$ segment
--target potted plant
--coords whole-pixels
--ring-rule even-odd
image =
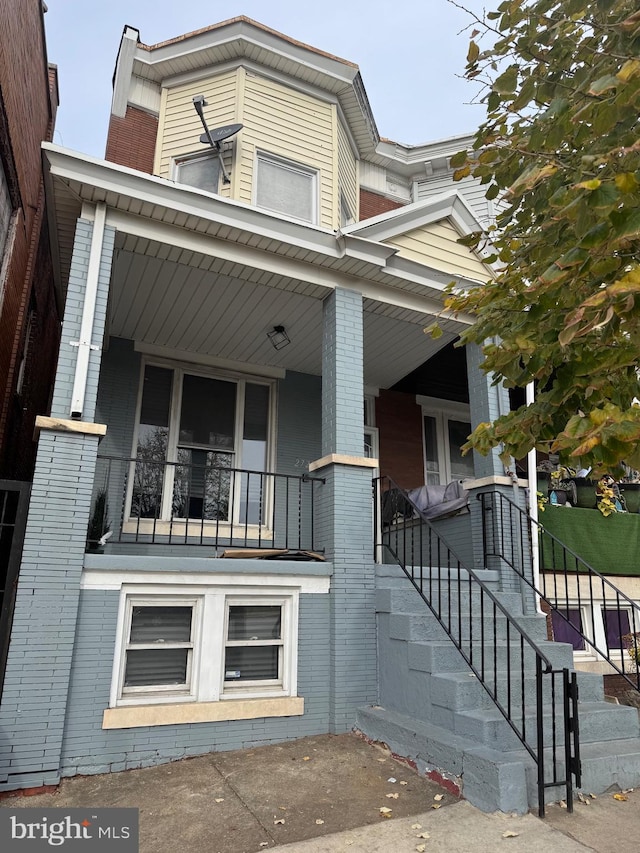
[[[598,482],[596,492],[597,507],[604,517],[619,512],[626,512],[626,506],[618,485],[611,475],[604,475]]]
[[[575,483],[573,479],[576,474],[575,470],[566,466],[558,464],[550,473],[550,479],[549,502],[552,505],[566,505],[575,506],[577,503],[577,491]]]

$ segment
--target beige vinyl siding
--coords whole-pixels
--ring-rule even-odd
[[[338,179],[339,189],[343,194],[355,223],[360,218],[358,209],[359,199],[357,169],[357,163],[345,129],[342,123],[338,118],[337,123],[338,155]]]
[[[472,251],[457,242],[460,236],[455,227],[447,220],[422,227],[384,241],[399,248],[401,256],[453,275],[462,275],[476,281],[484,282],[490,278],[490,272]]]
[[[240,178],[238,186],[238,199],[250,204],[254,202],[253,185],[253,174],[257,150],[278,156],[318,171],[319,216],[318,224],[326,228],[334,228],[336,185],[332,139],[335,112],[331,104],[247,71],[245,80],[244,105],[242,144],[240,158]]]
[[[161,116],[160,144],[157,156],[156,173],[165,178],[172,178],[171,166],[176,157],[198,152],[206,153],[207,147],[198,140],[203,130],[201,122],[194,108],[192,100],[195,95],[203,94],[208,102],[205,112],[205,118],[210,129],[243,120],[238,117],[238,81],[239,71],[236,69],[165,90],[163,109]],[[231,171],[233,150],[238,143],[238,136],[222,144],[227,171]],[[221,183],[220,194],[229,197],[229,186]]]

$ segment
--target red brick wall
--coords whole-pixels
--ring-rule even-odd
[[[153,174],[154,155],[158,125],[158,119],[142,110],[128,105],[125,118],[111,115],[109,126],[105,159],[149,174]]]
[[[37,414],[46,413],[49,396],[51,363],[55,362],[59,332],[59,323],[53,293],[53,279],[48,244],[42,244],[41,231],[45,219],[40,147],[42,140],[51,140],[56,99],[55,70],[48,67],[40,0],[0,0],[0,20],[3,24],[0,39],[0,152],[14,198],[15,210],[12,231],[6,249],[8,253],[0,313],[0,476],[30,478],[36,449],[31,436],[23,436],[16,418],[22,423],[32,422]],[[16,398],[17,373],[24,349],[27,319],[31,302],[43,310],[40,321],[35,327],[30,354],[32,361],[29,382],[21,399]]]
[[[381,475],[387,475],[396,481],[398,485],[406,489],[416,488],[424,484],[424,474],[421,407],[416,404],[414,395],[384,389],[376,400],[376,424],[379,430],[380,466]]]
[[[360,188],[360,221],[397,209],[404,206],[402,203],[396,202],[376,193]]]

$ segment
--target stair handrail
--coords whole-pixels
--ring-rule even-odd
[[[480,492],[476,497],[482,504],[483,549],[485,560],[490,556],[500,559],[524,581],[541,600],[581,637],[582,641],[590,646],[634,689],[640,691],[640,606],[606,577],[564,543],[510,498],[501,492]],[[621,665],[612,659],[608,642],[605,650],[596,639],[594,602],[606,608],[607,600],[604,589],[612,591],[616,603],[617,623],[622,635],[622,612],[627,610],[629,621],[629,636],[635,650],[636,664],[633,669],[625,667],[626,656],[623,648],[619,648]],[[501,511],[507,506],[511,515],[516,510],[520,517],[519,560],[514,558],[512,537],[511,559],[504,548],[504,538],[502,537],[503,550],[494,552],[490,551],[487,544],[486,514],[493,509],[494,500],[499,500]],[[531,542],[531,524],[537,528],[541,546],[545,536],[552,541],[553,558],[554,596],[549,595],[546,588],[546,574],[543,567],[539,576],[543,579],[541,588],[533,582],[533,571],[529,576],[519,567],[525,565],[523,522],[526,522],[527,538]],[[567,615],[570,600],[575,600],[580,614],[586,603],[586,596],[581,593],[580,578],[588,578],[588,595],[591,617],[591,635],[586,634],[582,627],[582,614],[579,628],[572,623]],[[559,604],[557,574],[564,575],[564,608]],[[603,598],[593,599],[593,580],[601,586]],[[576,595],[570,597],[568,578],[575,576]],[[556,546],[561,550],[561,566],[556,568],[555,561]],[[567,569],[567,557],[575,562],[575,571]],[[544,550],[540,547],[540,559],[543,564]],[[513,530],[511,519],[507,528]]]
[[[545,817],[545,789],[565,785],[565,798],[569,811],[573,808],[573,775],[579,788],[581,781],[581,769],[579,755],[579,734],[576,677],[568,668],[557,669],[535,640],[523,629],[475,571],[465,564],[411,498],[393,479],[385,475],[374,479],[374,488],[380,513],[374,513],[375,553],[383,546],[390,553],[465,660],[467,664],[534,762],[537,768],[539,817]],[[401,500],[392,516],[388,534],[407,533],[406,507],[411,509],[408,520],[412,526],[417,519],[420,523],[420,561],[418,577],[415,572],[415,561],[411,559],[411,571],[407,565],[406,536],[401,537],[406,552],[402,555],[384,540],[384,517],[390,506],[383,507],[383,494]],[[469,653],[463,646],[462,618],[460,593],[462,589],[461,575],[464,571],[468,577],[470,605],[472,598],[472,581],[480,591],[481,660],[474,662],[473,637],[473,609],[469,610]],[[524,654],[525,644],[534,652],[536,664],[536,706],[535,719],[536,737],[535,746],[528,741],[525,707],[525,674]],[[545,747],[543,721],[544,706],[542,678],[545,674],[551,680],[550,691],[552,707],[551,754],[552,758],[551,781],[545,781]],[[506,619],[506,700],[502,702],[498,695],[497,629],[495,617],[498,611]],[[519,643],[521,685],[520,696],[521,728],[514,718],[511,683],[511,633]],[[555,709],[557,676],[561,676],[561,701],[564,717],[564,753],[565,779],[559,779],[558,738]],[[484,605],[485,597],[490,601],[493,612],[493,669],[486,672]],[[458,636],[452,631],[451,582],[452,557],[457,571],[458,597]],[[442,573],[441,546],[445,548],[447,557],[448,621],[442,615]],[[429,554],[429,595],[426,594],[422,555],[424,543],[422,533],[425,528],[428,532]],[[437,544],[438,608],[433,603],[432,542],[434,536]],[[413,534],[411,544],[411,558],[415,556]],[[493,689],[488,681],[493,671]]]

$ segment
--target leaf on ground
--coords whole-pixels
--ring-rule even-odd
[[[597,797],[594,793],[589,793],[589,797],[594,800],[598,798]]]
[[[392,811],[390,808],[384,807],[380,807],[379,812],[382,818],[390,818],[392,815]]]
[[[433,809],[437,809],[441,808],[441,804],[439,803],[435,803],[430,807]]]
[[[400,783],[401,786],[407,786],[408,784],[408,782],[403,780],[401,780]]]
[[[399,797],[399,793],[389,793],[384,796],[389,799],[398,799]]]
[[[444,795],[442,794],[438,794],[433,797],[434,801],[439,802],[444,798]]]
[[[262,842],[258,845],[261,847],[268,847],[270,842],[266,841],[264,842]]]
[[[392,783],[394,783],[398,780],[394,777],[389,777],[387,780],[387,782]]]
[[[285,823],[285,819],[283,818],[279,818],[281,819],[275,819],[274,821],[274,825],[284,825]]]
[[[417,853],[424,853],[424,852],[426,849],[426,845],[424,844],[421,844],[417,845],[415,849],[416,849]]]
[[[422,829],[422,825],[419,823],[415,823],[411,825],[411,829],[416,830]]]
[[[322,819],[316,819],[315,823],[317,824],[315,825],[322,825],[324,824],[324,820]]]
[[[419,834],[415,837],[423,839],[428,839],[430,838],[430,834],[428,832],[424,832]]]
[[[312,759],[311,758],[310,756],[304,756],[302,760],[304,761],[308,761]]]
[[[560,800],[559,803],[560,808],[562,808],[566,809],[567,807],[567,805],[565,801],[564,800]]]
[[[613,794],[613,799],[617,800],[618,801],[627,801],[628,797],[623,793],[617,793]]]
[[[217,803],[219,803],[224,802],[224,798],[220,797],[222,798],[215,798],[214,802]]]
[[[519,836],[519,833],[509,830],[506,831],[502,833],[502,838],[514,838]]]

